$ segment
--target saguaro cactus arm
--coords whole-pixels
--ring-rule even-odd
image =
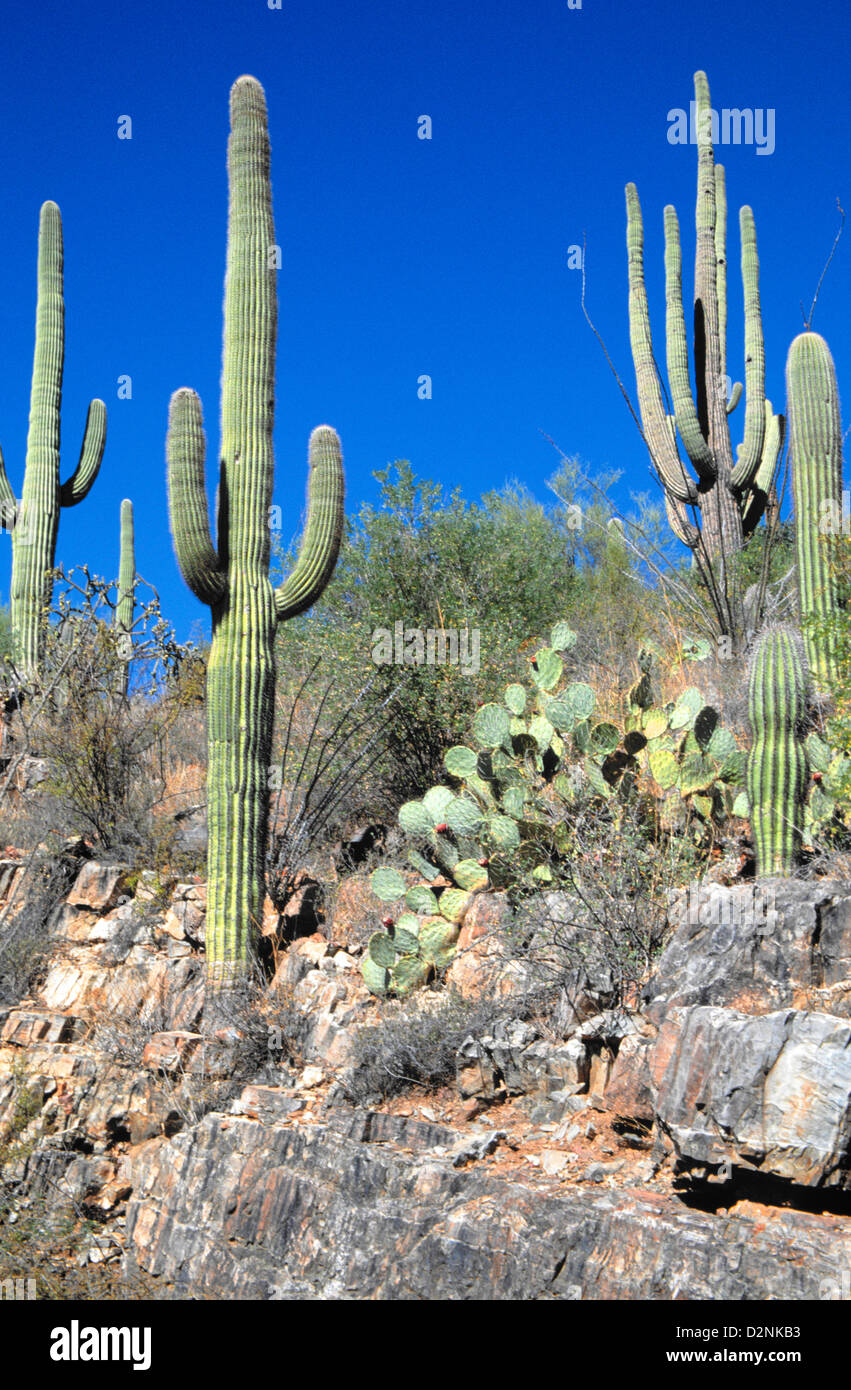
[[[115,615],[115,626],[124,634],[130,634],[133,625],[135,602],[136,574],[134,525],[132,500],[124,499],[121,504],[120,517],[120,553],[118,587]]]
[[[737,450],[737,461],[731,476],[731,483],[734,489],[741,490],[749,485],[762,459],[766,425],[765,398],[765,360],[759,289],[759,266],[754,218],[751,208],[746,206],[740,210],[741,267],[744,292],[745,342],[745,411],[744,438]]]
[[[307,519],[296,565],[291,574],[275,591],[275,606],[279,622],[299,614],[311,606],[321,594],[333,572],[339,551],[344,521],[344,480],[340,442],[335,430],[323,425],[316,428],[310,436],[308,456]]]
[[[676,423],[690,459],[700,477],[713,480],[716,471],[714,457],[702,432],[690,384],[688,353],[682,293],[682,262],[678,221],[675,209],[669,205],[665,210],[666,316],[667,366]]]
[[[752,534],[764,513],[770,493],[779,456],[782,450],[786,432],[786,418],[781,414],[774,415],[771,400],[765,399],[765,431],[761,461],[751,482],[742,499],[743,536],[748,537]]]
[[[80,456],[76,469],[60,488],[59,500],[62,507],[74,507],[87,496],[98,474],[104,452],[106,439],[106,407],[102,400],[95,398],[89,404]]]
[[[5,529],[11,532],[14,527],[17,516],[17,500],[5,470],[5,464],[1,447],[0,449],[0,521]]]
[[[170,402],[167,444],[169,508],[176,557],[185,582],[199,600],[212,606],[222,601],[227,590],[227,578],[211,539],[205,478],[205,458],[206,448],[201,403],[197,393],[187,388],[181,388],[173,394]]]
[[[678,502],[695,504],[698,491],[679,457],[675,441],[669,429],[653,352],[651,329],[643,266],[643,223],[637,190],[634,184],[628,184],[626,189],[630,335],[642,422],[652,458],[665,487]]]

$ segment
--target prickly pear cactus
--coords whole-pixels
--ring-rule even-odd
[[[402,908],[398,916],[385,915],[382,929],[371,936],[361,967],[364,979],[371,993],[403,995],[433,978],[452,962],[459,933],[460,904],[452,902],[452,890],[444,888],[433,889],[421,884],[407,888],[404,877],[394,869],[377,869],[372,876],[371,883],[376,896],[386,903]]]
[[[511,683],[501,701],[482,704],[473,718],[470,744],[449,747],[443,760],[453,786],[437,786],[399,809],[399,823],[409,840],[408,863],[426,882],[408,889],[398,870],[378,869],[372,877],[373,890],[386,903],[404,900],[408,910],[435,912],[460,921],[473,893],[486,888],[544,888],[553,882],[558,862],[572,853],[568,822],[570,809],[585,798],[606,806],[615,820],[640,791],[659,804],[661,820],[673,828],[691,812],[699,827],[747,814],[747,802],[742,792],[746,755],[694,686],[663,707],[654,702],[654,681],[659,661],[651,651],[638,652],[639,677],[629,691],[622,726],[595,716],[596,694],[586,682],[565,680],[564,658],[577,639],[566,623],[558,623],[530,666],[530,684]],[[692,659],[702,660],[707,655],[697,643]]]

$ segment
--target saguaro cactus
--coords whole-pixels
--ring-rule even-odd
[[[768,632],[759,642],[752,660],[749,685],[749,715],[754,741],[747,763],[747,783],[758,876],[791,875],[800,849],[807,778],[807,755],[801,732],[806,710],[808,677],[805,655],[799,634],[793,630],[777,629]]]
[[[794,339],[788,352],[786,376],[790,442],[789,449],[795,512],[798,586],[807,655],[815,681],[822,683],[834,672],[836,659],[835,638],[817,628],[838,608],[837,583],[831,572],[827,538],[841,527],[842,499],[842,434],[835,367],[827,344],[821,336],[808,330]],[[815,631],[805,620],[816,619]]]
[[[121,504],[120,519],[120,554],[117,598],[114,619],[119,657],[126,663],[121,677],[121,694],[126,697],[129,684],[129,664],[132,653],[132,633],[134,617],[136,578],[134,525],[132,500],[124,499]]]
[[[753,213],[747,205],[740,210],[741,264],[744,290],[746,407],[743,439],[734,462],[728,418],[741,398],[742,383],[734,384],[728,402],[726,351],[727,292],[726,281],[726,192],[723,166],[714,164],[710,94],[705,73],[695,73],[698,163],[693,354],[697,393],[692,395],[683,304],[679,226],[675,208],[667,206],[664,212],[666,287],[667,362],[672,414],[667,411],[653,349],[643,263],[643,224],[637,189],[631,182],[626,188],[630,334],[642,424],[652,461],[663,487],[669,522],[678,538],[699,555],[723,630],[739,638],[745,621],[732,561],[763,515],[783,441],[784,421],[764,395],[765,364],[759,292],[759,267]],[[678,432],[697,479],[688,472],[677,445]]]
[[[182,388],[171,399],[167,450],[171,523],[178,562],[189,588],[212,609],[212,636],[207,679],[208,761],[207,987],[213,994],[241,985],[249,968],[251,940],[262,910],[268,815],[268,784],[273,722],[274,642],[277,623],[308,608],[320,595],[334,570],[342,532],[344,483],[339,439],[333,429],[322,425],[310,435],[307,521],[295,570],[277,590],[268,576],[270,552],[269,516],[274,468],[272,443],[277,303],[272,247],[274,243],[266,106],[262,87],[253,77],[240,77],[231,90],[231,133],[228,146],[229,210],[221,416],[222,427],[217,547],[210,536],[204,478],[204,434],[199,397]]]
[[[89,406],[78,467],[65,483],[60,485],[60,422],[64,351],[63,241],[60,210],[54,202],[44,202],[40,214],[38,253],[38,287],[34,361],[24,483],[21,501],[18,505],[0,454],[0,503],[6,528],[12,530],[13,558],[11,588],[11,615],[16,661],[24,680],[34,680],[38,674],[46,611],[50,603],[60,507],[74,506],[85,498],[97,475],[103,455],[106,433],[106,409],[103,401],[94,398]]]

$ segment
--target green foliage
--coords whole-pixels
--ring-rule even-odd
[[[613,825],[643,824],[646,842],[658,845],[660,836],[687,840],[703,855],[732,818],[747,813],[741,795],[746,755],[694,686],[663,707],[654,704],[655,655],[648,649],[637,653],[641,675],[628,692],[622,724],[595,715],[597,697],[589,685],[564,678],[561,654],[573,648],[574,633],[560,622],[531,662],[529,687],[508,686],[503,704],[485,703],[473,717],[471,746],[457,745],[446,751],[445,767],[459,791],[437,786],[401,807],[398,820],[410,843],[407,862],[431,884],[408,887],[398,869],[381,868],[372,875],[372,888],[384,903],[404,900],[409,912],[394,925],[403,932],[402,947],[380,932],[373,937],[364,977],[372,990],[405,992],[428,977],[407,935],[411,911],[438,911],[451,921],[461,921],[473,892],[488,887],[519,892],[539,890],[564,880],[564,867],[579,851],[574,829],[592,807]]]
[[[380,486],[378,505],[364,505],[348,524],[335,575],[307,621],[296,619],[278,635],[278,664],[285,680],[318,656],[342,692],[362,684],[365,669],[373,673],[391,700],[387,778],[391,792],[398,797],[428,788],[439,774],[445,749],[466,729],[478,701],[494,698],[510,675],[523,669],[520,649],[531,630],[549,625],[566,607],[577,585],[578,537],[561,507],[544,508],[518,485],[485,495],[478,503],[465,503],[458,490],[447,496],[437,484],[416,477],[410,464],[403,461],[374,474]],[[382,654],[376,634],[387,633],[394,642],[397,622],[404,632],[432,633],[434,654],[440,655],[440,634],[478,633],[477,648],[468,647],[467,665],[461,638],[457,660],[415,662],[415,642],[403,643],[403,664],[372,664]]]

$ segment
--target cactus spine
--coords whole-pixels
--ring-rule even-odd
[[[653,350],[643,262],[643,224],[637,189],[631,182],[626,188],[630,334],[643,432],[657,473],[662,483],[669,522],[678,538],[700,556],[716,612],[724,630],[739,639],[744,632],[744,612],[731,562],[758,523],[765,508],[783,441],[784,423],[764,395],[765,364],[759,292],[759,268],[753,212],[746,206],[740,212],[741,266],[744,291],[746,390],[744,437],[734,462],[728,418],[741,397],[742,385],[736,382],[728,405],[726,367],[726,192],[723,166],[715,165],[712,145],[710,93],[705,73],[695,73],[698,157],[694,341],[695,397],[691,391],[681,276],[682,261],[677,214],[672,205],[664,208],[667,362],[673,415],[667,413]],[[698,479],[689,473],[677,446],[677,431]]]
[[[120,683],[122,695],[126,698],[129,684],[129,663],[132,656],[132,632],[134,619],[136,576],[133,508],[132,501],[125,499],[121,503],[120,520],[120,554],[118,586],[114,623],[117,639],[118,655],[125,664]]]
[[[838,607],[837,585],[831,571],[826,537],[841,527],[842,485],[842,435],[835,368],[827,343],[820,335],[807,331],[795,338],[789,349],[786,377],[790,441],[790,455],[795,513],[798,585],[805,644],[811,671],[817,683],[824,683],[835,670],[836,657],[835,642],[831,634],[810,629],[808,618],[821,625]]]
[[[268,521],[274,466],[272,443],[277,306],[267,113],[263,89],[253,77],[240,77],[230,91],[231,131],[228,148],[229,214],[225,303],[217,546],[210,535],[204,477],[204,434],[199,397],[192,390],[179,389],[171,399],[167,450],[171,524],[178,563],[189,588],[213,610],[207,685],[208,759],[208,866],[207,985],[211,995],[240,986],[250,969],[252,936],[260,920],[263,903],[274,685],[274,643],[277,624],[309,607],[320,596],[334,569],[342,532],[344,488],[340,444],[335,431],[324,425],[314,430],[309,441],[308,515],[296,567],[276,591],[269,580],[270,539]]]
[[[52,595],[52,580],[60,507],[72,507],[85,498],[98,474],[106,438],[106,405],[96,398],[89,405],[78,467],[65,483],[60,485],[60,422],[64,353],[63,245],[60,209],[54,202],[44,202],[40,214],[38,253],[38,280],[35,347],[25,471],[22,498],[18,506],[0,454],[0,500],[7,529],[12,529],[13,558],[11,588],[11,613],[16,662],[25,681],[37,678],[42,648],[45,617]]]
[[[806,711],[808,683],[806,661],[800,636],[792,630],[776,629],[764,634],[753,655],[749,686],[749,715],[754,741],[747,763],[747,783],[758,876],[791,875],[800,849],[807,778],[807,757],[801,731]]]

